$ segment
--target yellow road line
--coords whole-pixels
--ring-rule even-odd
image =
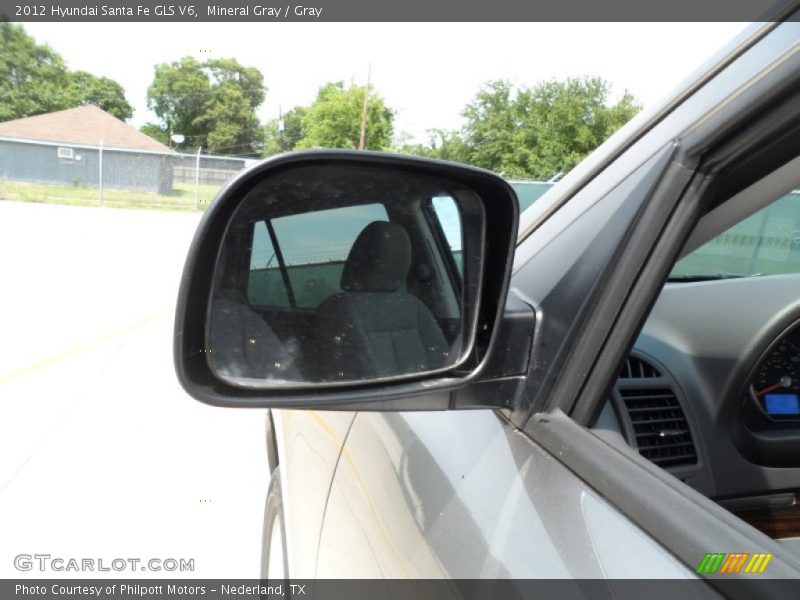
[[[170,314],[171,309],[167,309],[106,333],[102,335],[57,353],[44,358],[6,374],[0,375],[0,384],[6,383],[52,365],[60,361],[99,346],[107,342],[151,323]]]

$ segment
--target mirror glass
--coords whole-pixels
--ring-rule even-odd
[[[206,331],[207,359],[216,376],[239,385],[266,387],[355,383],[428,373],[453,367],[465,353],[468,336],[464,294],[471,271],[465,267],[465,216],[481,205],[473,191],[453,181],[390,168],[322,164],[296,167],[269,174],[249,191],[228,223],[215,268]]]

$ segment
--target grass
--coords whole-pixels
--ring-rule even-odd
[[[63,185],[20,182],[0,180],[0,201],[6,200],[67,205],[100,206],[99,190],[95,187],[80,185]],[[195,205],[195,192],[193,183],[174,183],[172,192],[165,194],[127,190],[105,189],[103,195],[103,205],[108,207],[192,211]],[[537,183],[533,185],[515,183],[514,186],[520,198],[521,210],[526,209],[552,185]],[[208,206],[221,186],[201,185],[199,189],[199,206],[202,211]]]
[[[16,182],[0,180],[0,200],[11,200],[16,201],[67,205],[100,206],[99,190],[95,187]],[[171,192],[167,194],[124,190],[105,189],[103,193],[103,205],[108,207],[125,208],[193,211],[195,204],[195,192],[194,185],[190,183],[175,183]],[[199,188],[199,205],[201,210],[208,206],[220,186],[202,185]]]

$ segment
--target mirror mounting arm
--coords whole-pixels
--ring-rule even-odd
[[[529,368],[535,329],[536,313],[533,307],[513,289],[509,291],[493,346],[479,375],[479,380],[452,394],[451,409],[480,408],[515,408],[521,406],[525,380]]]

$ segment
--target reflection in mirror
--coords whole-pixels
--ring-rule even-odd
[[[463,318],[464,244],[462,208],[479,204],[474,192],[455,182],[383,168],[315,165],[298,167],[268,176],[247,194],[228,225],[215,269],[206,336],[208,362],[217,376],[231,383],[261,387],[360,382],[427,373],[454,366],[465,354],[465,322]]]

